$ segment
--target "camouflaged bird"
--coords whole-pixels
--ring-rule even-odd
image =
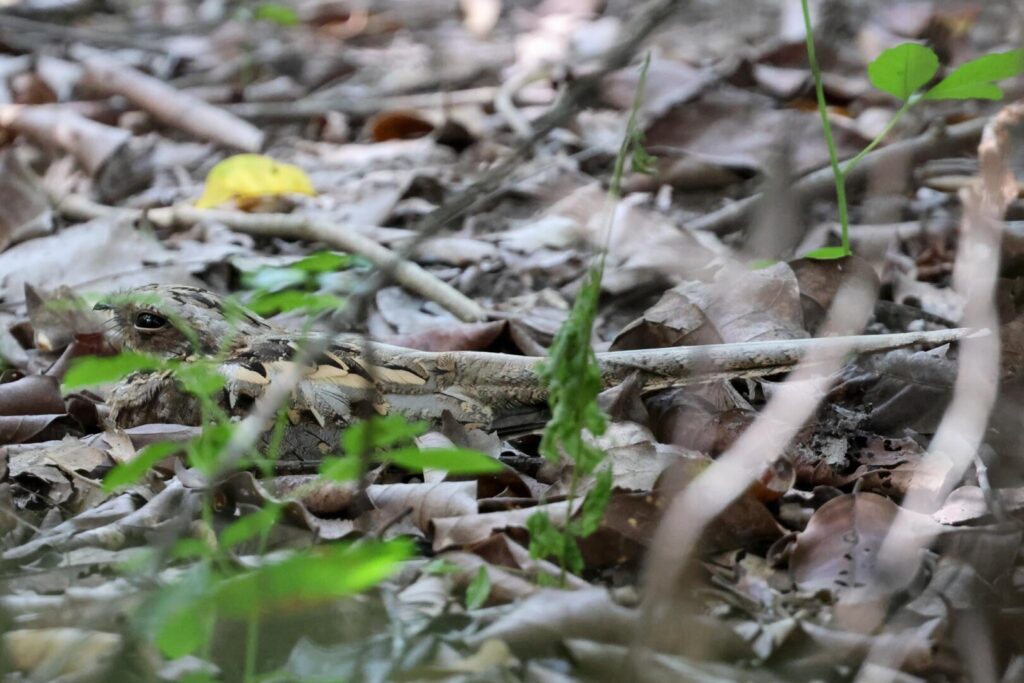
[[[148,285],[114,296],[95,307],[112,312],[112,328],[124,348],[187,362],[212,357],[227,382],[217,399],[230,414],[242,415],[263,396],[268,387],[286,373],[299,376],[292,392],[289,414],[293,425],[309,425],[319,434],[333,435],[355,418],[369,414],[401,413],[412,419],[440,420],[445,410],[461,423],[496,429],[517,427],[542,415],[548,393],[535,372],[540,358],[474,351],[429,352],[370,342],[356,334],[333,337],[301,336],[279,328],[242,307],[231,305],[209,291],[194,287]],[[633,376],[644,390],[729,378],[761,376],[791,369],[810,348],[827,355],[876,352],[913,344],[937,345],[961,338],[966,330],[942,330],[931,332],[758,342],[597,353],[605,386],[611,387]],[[201,417],[197,400],[182,390],[170,371],[136,372],[117,385],[109,397],[112,419],[121,428],[157,422],[199,424]]]

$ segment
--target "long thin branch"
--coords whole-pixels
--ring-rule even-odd
[[[941,126],[933,126],[919,136],[890,144],[867,155],[848,173],[847,182],[852,186],[862,184],[880,169],[896,167],[902,164],[911,169],[929,159],[942,157],[977,145],[988,119],[980,118],[945,128]],[[762,199],[773,200],[759,193],[735,202],[690,222],[686,227],[696,230],[707,230],[719,235],[726,235],[741,229],[757,213]],[[793,196],[798,206],[806,206],[811,200],[828,196],[834,189],[834,178],[830,166],[806,174],[793,185]]]
[[[99,204],[81,195],[69,195],[52,198],[57,210],[65,215],[79,219],[90,219],[100,217],[146,218],[160,227],[191,225],[204,220],[215,220],[237,231],[260,236],[274,236],[298,240],[322,241],[344,251],[362,256],[379,268],[392,271],[396,282],[427,299],[435,301],[464,321],[478,321],[487,315],[480,305],[457,290],[414,263],[356,231],[346,230],[327,221],[284,214],[253,214],[237,211],[205,210],[186,205],[178,205],[144,212],[140,210],[120,208]]]

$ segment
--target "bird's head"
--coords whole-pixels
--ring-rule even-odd
[[[112,313],[110,328],[123,347],[129,350],[169,358],[183,359],[195,356],[214,356],[242,345],[249,336],[268,332],[276,329],[266,321],[240,306],[227,304],[221,297],[204,289],[188,286],[147,285],[110,295],[95,305],[95,310],[106,310]]]

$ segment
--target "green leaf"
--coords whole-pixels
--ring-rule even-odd
[[[348,596],[363,591],[391,575],[412,553],[414,547],[405,538],[386,542],[363,541],[357,544],[339,544],[313,549],[272,564],[267,564],[221,582],[213,593],[213,603],[227,615],[245,616],[257,611],[267,612],[286,603],[304,602],[311,603]]]
[[[591,535],[599,528],[611,497],[613,478],[611,469],[604,469],[597,473],[594,487],[589,492],[584,501],[580,515],[580,536],[585,537]]]
[[[237,423],[223,421],[207,425],[195,439],[188,446],[188,461],[190,465],[196,468],[202,473],[208,475],[213,474],[217,467],[221,454],[232,437]]]
[[[304,288],[309,282],[309,275],[300,269],[291,267],[265,267],[253,272],[245,273],[242,278],[242,285],[248,289],[263,290],[260,294],[264,297],[271,293],[275,293],[292,288]]]
[[[304,310],[310,314],[328,310],[338,310],[344,307],[345,299],[333,295],[293,290],[286,290],[277,292],[259,292],[248,302],[248,306],[251,310],[260,315],[267,315],[294,310]]]
[[[177,658],[194,652],[208,640],[212,633],[214,618],[213,606],[208,599],[215,578],[208,564],[203,561],[186,570],[179,580],[156,591],[142,606],[137,615],[143,632],[153,639],[164,655],[170,658]]]
[[[429,426],[425,421],[410,422],[403,415],[395,414],[368,419],[349,426],[342,435],[341,442],[345,452],[353,455],[361,453],[366,449],[386,448],[400,444],[410,442],[427,431]]]
[[[948,100],[979,99],[998,100],[1003,97],[1003,91],[993,82],[1024,74],[1024,48],[1013,51],[986,55],[961,65],[931,89],[925,93],[924,98],[930,100]]]
[[[321,476],[327,480],[339,482],[352,481],[358,478],[361,470],[361,466],[360,459],[354,455],[341,458],[327,458],[321,463],[320,472]]]
[[[487,474],[501,472],[505,467],[500,461],[474,450],[454,447],[450,448],[432,448],[421,450],[414,447],[407,447],[383,453],[381,458],[410,471],[420,471],[424,469],[433,469],[442,470],[452,474]]]
[[[327,251],[319,251],[290,265],[289,268],[293,268],[307,273],[316,274],[328,272],[332,272],[348,268],[352,265],[353,261],[352,255]]]
[[[185,446],[179,443],[165,441],[153,443],[146,447],[131,460],[117,465],[108,472],[103,481],[103,490],[110,492],[122,487],[133,484],[140,480],[155,464],[174,452],[183,450]]]
[[[851,252],[842,246],[832,246],[830,247],[823,247],[804,254],[803,258],[818,260],[836,260],[851,255]]]
[[[226,385],[226,377],[221,374],[214,363],[196,361],[178,365],[175,371],[175,376],[181,384],[185,391],[195,396],[211,396]]]
[[[257,511],[242,517],[228,526],[220,535],[220,543],[223,548],[228,549],[259,535],[269,532],[277,522],[283,509],[280,504],[269,503]]]
[[[747,263],[748,269],[753,271],[762,270],[773,266],[779,261],[771,259],[758,259]]]
[[[939,66],[939,59],[935,52],[929,48],[915,43],[905,43],[886,50],[868,65],[869,80],[875,87],[891,94],[902,100],[906,100],[935,76]]]
[[[442,575],[455,574],[462,571],[461,567],[449,561],[442,558],[438,558],[431,561],[424,566],[421,571],[425,574],[434,575]]]
[[[282,26],[292,26],[299,23],[299,18],[295,11],[289,7],[278,3],[263,3],[257,7],[254,15],[256,19],[267,21],[278,24]]]
[[[134,372],[145,370],[154,370],[164,367],[164,362],[160,359],[151,355],[132,352],[123,352],[116,356],[108,357],[85,357],[74,361],[64,378],[64,388],[69,389],[115,382]]]
[[[486,603],[491,591],[491,584],[486,566],[480,566],[476,574],[467,587],[465,599],[466,608],[471,610],[480,608]]]
[[[207,557],[211,555],[211,548],[203,541],[198,538],[183,538],[175,542],[171,549],[170,557],[177,560],[192,560]]]
[[[565,536],[552,523],[546,511],[540,510],[529,517],[527,521],[527,529],[530,535],[530,543],[529,548],[531,558],[538,559],[553,556],[560,559],[564,554]]]

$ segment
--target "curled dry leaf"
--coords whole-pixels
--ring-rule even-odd
[[[463,589],[470,583],[481,567],[487,567],[491,588],[489,599],[489,604],[501,604],[524,599],[534,594],[539,590],[536,584],[504,568],[490,564],[476,554],[459,551],[448,551],[437,556],[456,565],[461,570],[454,576],[458,586]]]
[[[376,508],[397,514],[408,509],[411,519],[421,531],[427,531],[435,518],[468,516],[477,514],[476,492],[477,486],[475,481],[410,484],[390,484],[372,485],[367,488],[367,495]]]
[[[922,568],[917,538],[935,536],[942,528],[928,516],[899,509],[890,499],[872,493],[854,493],[831,499],[815,512],[805,530],[798,535],[791,557],[791,570],[798,587],[807,591],[826,590],[836,595],[838,604],[852,607],[848,612],[836,612],[850,630],[864,632],[875,627],[884,616],[888,601],[895,595],[909,588]],[[913,548],[905,555],[898,552],[889,555],[884,565],[879,559],[883,543],[897,550]],[[906,515],[911,525],[893,525],[898,513]],[[889,533],[902,533],[902,538],[888,539]]]
[[[434,534],[433,547],[436,552],[453,547],[471,545],[486,540],[495,532],[504,529],[513,529],[525,534],[527,519],[537,512],[546,512],[556,527],[561,527],[565,522],[569,513],[569,506],[566,501],[532,508],[453,517],[437,518],[432,520]],[[582,502],[577,500],[574,505],[574,512]]]
[[[58,414],[65,412],[64,402],[60,392],[59,383],[55,378],[44,375],[31,375],[8,383],[0,384],[0,416],[16,416]]]
[[[655,306],[645,312],[644,316],[626,326],[613,341],[612,350],[619,350],[719,343],[806,338],[798,282],[789,265],[780,263],[762,270],[740,272],[730,268],[722,269],[712,283],[697,281],[684,282],[666,292]]]
[[[38,179],[20,160],[17,155],[8,150],[0,158],[0,253],[11,244],[50,233],[54,228],[53,214],[44,191]]]
[[[607,643],[630,642],[636,619],[634,612],[615,603],[604,588],[592,588],[577,591],[541,590],[521,603],[516,609],[473,636],[469,641],[475,646],[491,638],[501,639],[519,656],[537,657],[555,653],[564,638],[585,638]]]

